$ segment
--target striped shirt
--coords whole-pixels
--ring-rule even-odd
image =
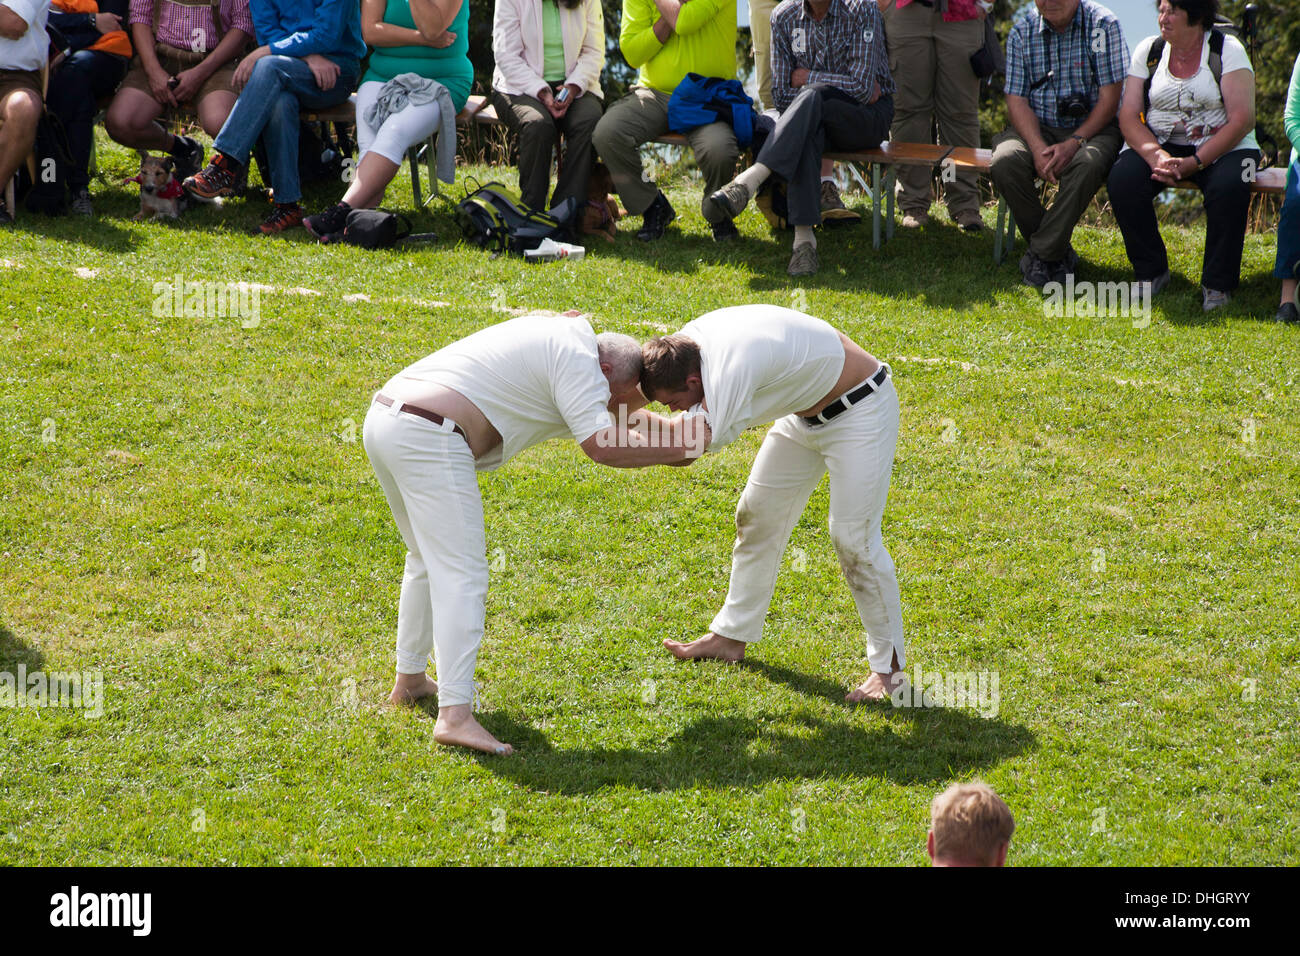
[[[155,40],[166,45],[194,52],[208,52],[215,48],[220,39],[213,23],[212,3],[208,0],[192,0],[185,2],[178,0],[161,0],[162,6]],[[249,8],[249,0],[218,0],[223,33],[235,29],[243,30],[251,39],[255,32]],[[131,0],[129,11],[128,24],[139,23],[153,27],[155,0]]]
[[[883,23],[875,0],[832,0],[824,18],[819,21],[812,16],[804,0],[783,0],[771,14],[772,92],[777,109],[783,111],[789,107],[798,91],[790,85],[791,72],[798,67],[809,70],[808,84],[823,83],[841,90],[865,104],[871,101],[874,85],[878,83],[880,95],[893,94],[895,87],[888,64]]]
[[[1076,129],[1085,119],[1059,115],[1058,102],[1074,94],[1082,94],[1090,110],[1097,104],[1101,87],[1123,82],[1129,64],[1129,51],[1118,20],[1110,10],[1092,0],[1081,0],[1067,29],[1060,33],[1053,29],[1031,3],[1015,22],[1007,39],[1005,95],[1028,98],[1030,107],[1042,124],[1065,129]]]

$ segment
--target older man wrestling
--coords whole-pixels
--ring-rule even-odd
[[[439,707],[434,740],[490,753],[509,754],[514,750],[482,727],[471,713],[477,652],[483,636],[488,575],[483,510],[475,471],[492,471],[529,446],[570,434],[592,460],[616,468],[681,463],[701,453],[708,433],[691,434],[692,422],[666,420],[641,412],[645,432],[613,424],[610,413],[625,405],[632,412],[646,403],[638,388],[641,365],[641,346],[631,337],[606,332],[598,337],[584,318],[572,316],[524,316],[483,329],[412,364],[387,382],[375,396],[363,428],[364,445],[407,549],[398,611],[395,685],[389,698],[397,704],[437,693]],[[425,674],[431,649],[434,654],[438,683]]]
[[[887,700],[903,676],[905,656],[900,595],[894,564],[883,542],[881,524],[891,474],[899,421],[899,404],[888,367],[824,321],[793,310],[764,304],[717,309],[684,326],[678,333],[649,341],[643,348],[642,392],[651,400],[706,419],[711,429],[710,451],[716,451],[751,426],[776,421],[764,439],[736,511],[737,530],[728,595],[706,635],[692,642],[664,641],[676,657],[742,660],[747,644],[759,641],[786,543],[809,497],[827,471],[830,475],[830,535],[866,632],[870,676],[846,696],[849,701]]]

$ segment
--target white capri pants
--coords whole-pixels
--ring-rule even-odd
[[[831,538],[867,636],[868,658],[872,672],[889,673],[894,653],[900,668],[906,666],[900,594],[895,566],[883,542],[881,526],[895,452],[899,421],[899,401],[891,377],[879,389],[828,423],[813,427],[794,414],[777,421],[764,438],[736,511],[737,532],[727,599],[709,629],[725,637],[746,642],[759,641],[788,539],[812,493],[828,470],[830,475],[829,527]]]
[[[358,161],[368,152],[373,152],[400,166],[409,148],[426,140],[439,127],[441,119],[440,109],[436,101],[420,105],[408,105],[398,112],[388,116],[377,130],[366,123],[364,116],[377,99],[384,83],[379,81],[367,81],[358,88],[356,105]]]
[[[482,502],[471,450],[450,420],[437,424],[400,411],[400,401],[389,408],[373,401],[363,427],[363,443],[407,549],[399,602],[396,648],[397,672],[407,674],[425,673],[431,650],[434,654],[440,707],[472,703],[474,692],[474,673],[485,622],[485,602],[489,579]]]

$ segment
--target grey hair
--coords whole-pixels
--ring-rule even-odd
[[[611,366],[610,379],[613,384],[622,385],[639,381],[642,368],[642,354],[640,342],[627,334],[611,332],[605,332],[597,335],[598,358],[600,362]]]

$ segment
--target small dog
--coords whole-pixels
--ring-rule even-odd
[[[147,152],[140,151],[141,163],[138,175],[126,181],[140,183],[141,209],[134,217],[135,222],[148,219],[156,221],[166,218],[177,219],[185,206],[185,194],[180,182],[173,176],[174,162],[172,158],[151,157]]]
[[[581,215],[581,230],[584,235],[600,235],[608,242],[613,242],[617,231],[616,224],[623,214],[617,203],[610,195],[615,189],[610,172],[603,163],[597,162],[594,166],[589,180],[587,200]]]

